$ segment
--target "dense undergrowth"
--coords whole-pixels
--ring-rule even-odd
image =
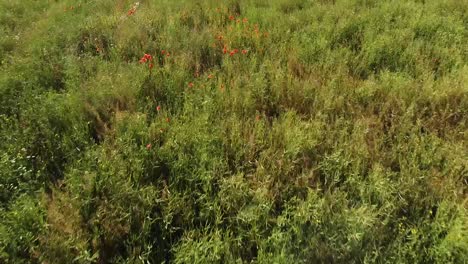
[[[0,0],[0,263],[435,263],[464,263],[468,262],[467,197],[468,169],[467,119],[468,113],[468,1],[455,0],[317,0],[159,1],[92,0],[70,1]]]

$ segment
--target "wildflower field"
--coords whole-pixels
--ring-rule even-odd
[[[240,0],[214,1],[168,0],[0,0],[0,263],[339,263],[468,263],[468,0]]]

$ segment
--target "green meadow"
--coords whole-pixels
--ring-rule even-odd
[[[97,263],[462,263],[468,263],[468,0],[204,0],[131,0],[0,0],[0,263]]]

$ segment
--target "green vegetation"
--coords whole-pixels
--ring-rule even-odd
[[[0,263],[466,263],[468,259],[468,129],[468,1],[456,0],[240,0],[233,1],[141,0],[139,5],[127,0],[66,0],[62,1],[0,0]]]

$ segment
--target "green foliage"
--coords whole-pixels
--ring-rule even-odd
[[[38,258],[38,253],[39,237],[45,227],[45,212],[42,204],[32,197],[26,196],[21,196],[16,199],[7,210],[1,210],[0,239],[0,259],[5,262],[24,263],[36,262]]]
[[[380,1],[357,0],[229,1],[141,1],[137,4],[127,0],[77,1],[23,1],[0,1],[0,249],[0,263],[465,263],[468,259],[467,175],[468,57],[468,6],[465,1],[448,0]],[[148,53],[153,59],[141,60]]]

